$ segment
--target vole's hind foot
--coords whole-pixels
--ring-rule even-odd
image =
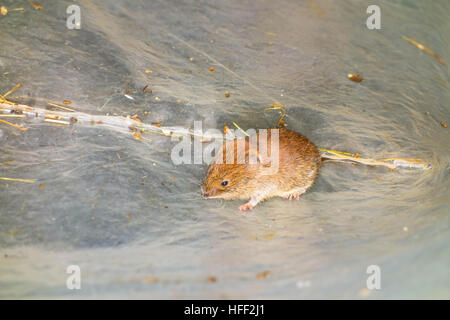
[[[284,197],[285,198],[289,200],[299,200],[301,195],[305,193],[307,189],[307,187],[300,187],[302,188],[297,188],[290,191],[290,192],[283,195]]]
[[[302,194],[290,194],[283,197],[287,199],[290,200],[299,200],[301,195]]]
[[[245,204],[240,206],[239,209],[241,211],[246,211],[251,210],[255,207],[249,202]]]

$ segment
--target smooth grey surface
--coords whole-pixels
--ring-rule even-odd
[[[98,128],[59,127],[34,120],[14,120],[30,130],[22,132],[0,124],[0,176],[38,180],[34,184],[0,181],[0,298],[450,298],[449,192],[450,160],[449,131],[439,124],[440,120],[449,123],[450,80],[448,67],[401,38],[407,36],[421,42],[450,63],[449,1],[257,1],[40,1],[44,9],[35,11],[26,1],[2,1],[7,8],[23,6],[25,10],[0,16],[0,92],[6,92],[20,81],[24,86],[8,98],[44,108],[46,101],[70,100],[76,110],[94,114],[139,115],[144,122],[192,127],[194,120],[202,120],[205,128],[219,128],[237,122],[243,129],[273,127],[280,117],[276,111],[263,111],[276,100],[286,106],[288,128],[303,133],[319,147],[354,152],[373,158],[405,157],[425,159],[433,164],[432,170],[402,170],[390,172],[383,168],[325,163],[315,186],[297,202],[274,198],[258,206],[251,215],[243,216],[236,210],[242,201],[202,200],[199,192],[207,165],[173,165],[169,155],[175,143],[165,136],[148,135],[144,141]],[[382,290],[369,292],[362,290],[366,285],[366,268],[373,263],[382,267]],[[367,5],[380,4],[382,15],[382,30],[372,32],[365,27]],[[66,289],[66,267],[72,263],[82,267],[82,289],[73,291]],[[77,2],[82,10],[81,30],[66,29],[66,6]],[[365,79],[360,85],[346,79],[349,72],[360,72]],[[148,84],[154,94],[143,94],[141,88]],[[257,279],[258,273],[270,271],[268,278]],[[128,88],[134,102],[123,96]],[[208,275],[218,278],[216,283],[207,281]]]

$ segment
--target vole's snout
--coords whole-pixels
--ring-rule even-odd
[[[203,197],[207,198],[206,197],[206,189],[204,185],[201,185],[201,189]]]
[[[205,187],[202,184],[201,188],[203,195],[204,198],[208,198],[214,196],[217,192],[218,189],[216,187],[212,188],[209,192],[207,192]]]
[[[201,189],[203,197],[207,198],[206,197],[206,188],[204,184],[202,184],[201,187]]]

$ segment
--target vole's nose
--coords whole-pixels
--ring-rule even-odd
[[[203,185],[201,185],[201,189],[203,197],[207,198],[208,197],[208,193],[206,191],[206,187]]]
[[[212,188],[209,192],[206,192],[206,188],[204,188],[204,186],[201,187],[203,195],[206,198],[213,196],[216,194],[218,189],[216,187]]]

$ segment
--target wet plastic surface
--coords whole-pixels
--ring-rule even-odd
[[[3,1],[8,8],[24,6],[24,10],[1,15],[0,92],[4,93],[20,82],[24,86],[7,98],[43,108],[48,101],[72,100],[71,108],[90,114],[131,115],[138,113],[143,122],[191,128],[194,120],[202,120],[204,128],[222,128],[235,122],[243,129],[274,127],[280,116],[275,110],[263,111],[277,101],[286,107],[288,128],[303,133],[319,147],[351,152],[375,158],[424,158],[433,164],[432,170],[396,170],[325,162],[316,185],[298,201],[271,199],[259,205],[251,214],[243,216],[237,209],[242,201],[202,200],[199,188],[207,165],[174,165],[169,155],[176,142],[165,136],[146,135],[144,141],[96,126],[91,128],[61,127],[24,118],[14,122],[30,129],[22,132],[3,124],[0,128],[0,176],[37,180],[34,184],[0,181],[0,298],[43,298],[120,298],[450,298],[449,195],[449,131],[438,123],[449,120],[450,80],[448,68],[401,37],[410,37],[432,49],[449,63],[450,30],[448,1],[393,1],[381,3],[382,30],[367,30],[367,1],[355,1],[248,1],[77,1],[81,8],[81,30],[66,29],[66,8],[72,1],[41,1],[43,8],[37,11],[24,1]],[[367,266],[379,265],[382,273],[382,290],[366,292]],[[82,273],[82,290],[66,289],[67,265],[79,265]],[[357,84],[346,79],[349,72],[359,72],[365,79]],[[141,92],[147,84],[153,93]],[[268,270],[268,277],[257,276]]]

